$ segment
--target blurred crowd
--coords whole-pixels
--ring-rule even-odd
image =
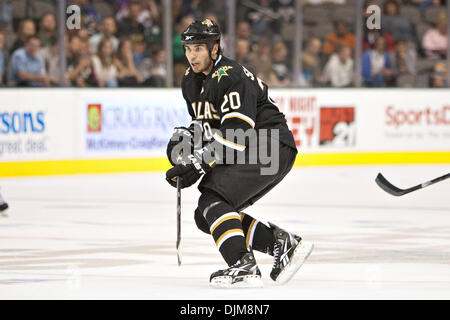
[[[174,62],[173,86],[179,86],[187,65],[179,34],[196,18],[209,18],[221,25],[224,33],[221,45],[226,56],[233,54],[238,62],[244,65],[272,87],[291,87],[298,82],[304,87],[353,87],[355,79],[355,5],[357,0],[303,0],[302,54],[299,58],[302,69],[301,74],[293,75],[293,45],[295,34],[295,0],[237,0],[234,53],[230,52],[231,47],[226,32],[226,1],[202,0],[172,0],[173,30],[173,57],[167,57],[163,47],[163,0],[67,0],[68,4],[78,5],[81,10],[81,29],[66,30],[66,67],[63,86],[86,87],[166,87],[166,59],[171,58]],[[381,10],[381,29],[368,29],[364,23],[363,40],[363,54],[361,62],[363,85],[367,87],[446,87],[447,18],[445,14],[445,0],[370,0],[364,2],[365,8],[375,3]],[[56,13],[57,4],[55,0],[0,0],[0,87],[61,86]]]

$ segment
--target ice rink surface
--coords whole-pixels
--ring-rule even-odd
[[[1,193],[10,205],[7,218],[0,217],[0,299],[217,299],[450,299],[450,181],[445,181],[401,197],[394,197],[381,190],[374,182],[377,173],[382,172],[392,183],[401,188],[410,187],[449,172],[449,166],[429,165],[425,166],[357,166],[296,168],[269,194],[245,212],[265,222],[270,221],[313,242],[316,246],[309,259],[290,282],[283,286],[276,286],[269,277],[272,261],[270,256],[254,253],[262,271],[265,287],[261,289],[213,289],[208,285],[211,272],[226,267],[211,237],[198,231],[192,218],[199,194],[195,187],[182,190],[182,230],[183,264],[178,268],[175,248],[176,234],[176,191],[165,182],[162,173],[60,176],[0,179]]]

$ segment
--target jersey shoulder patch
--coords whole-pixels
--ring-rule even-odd
[[[219,67],[212,75],[212,79],[217,78],[217,83],[220,83],[222,77],[228,77],[231,75],[228,73],[230,69],[233,69],[233,66],[229,65]]]

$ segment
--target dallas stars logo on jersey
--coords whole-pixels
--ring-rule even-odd
[[[218,69],[213,73],[212,78],[218,77],[218,82],[220,82],[222,76],[229,76],[227,72],[227,70],[231,69],[233,67],[229,66],[224,66]]]
[[[204,19],[206,20],[202,21],[202,24],[207,25],[209,27],[211,27],[213,24],[210,19]]]

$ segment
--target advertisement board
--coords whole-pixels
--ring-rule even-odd
[[[306,153],[337,152],[361,152],[450,151],[450,91],[446,90],[433,91],[429,90],[394,90],[384,89],[380,90],[354,89],[341,90],[333,89],[317,89],[313,90],[271,90],[271,95],[279,107],[285,114],[289,125],[294,135],[299,150]]]
[[[190,125],[190,118],[180,88],[167,89],[2,89],[0,104],[0,176],[43,174],[113,172],[163,170],[168,166],[165,151],[174,127]],[[269,95],[285,115],[298,147],[301,165],[365,164],[384,163],[450,163],[450,90],[365,89],[270,89]]]
[[[169,94],[174,92],[163,90],[128,90],[116,95],[114,91],[106,96],[97,95],[93,96],[84,95],[81,99],[83,113],[82,117],[84,142],[83,156],[90,157],[147,157],[164,155],[168,141],[172,134],[174,127],[188,125],[191,120],[180,92],[176,90],[176,94]]]
[[[19,89],[15,90],[6,90],[2,89],[0,105],[0,161],[40,160],[45,159],[68,159],[76,156],[76,143],[74,137],[77,120],[72,104],[73,98],[73,93],[67,90],[57,91],[28,91],[24,92]]]

